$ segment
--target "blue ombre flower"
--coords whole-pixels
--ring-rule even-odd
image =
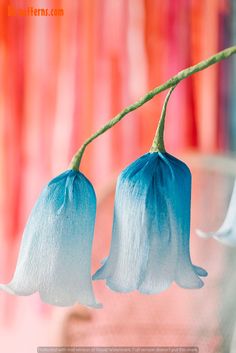
[[[182,288],[202,288],[203,283],[199,276],[206,276],[207,272],[203,269],[192,264],[189,251],[190,223],[191,176],[190,170],[184,163],[167,153],[156,152],[154,153],[147,153],[127,167],[119,176],[116,189],[112,240],[109,257],[105,259],[101,268],[94,274],[93,279],[105,279],[108,286],[115,291],[128,292],[135,290],[148,294],[158,293],[168,288],[174,280]]]
[[[236,247],[236,181],[235,179],[233,191],[230,202],[224,222],[218,230],[214,232],[204,232],[198,229],[197,228],[196,232],[200,237],[207,238],[212,237],[220,242],[225,245]]]
[[[3,285],[0,288],[12,294],[21,295],[30,295],[38,291],[43,302],[59,306],[68,306],[78,303],[93,307],[101,306],[96,302],[93,292],[91,277],[91,252],[96,210],[96,197],[92,185],[84,175],[78,171],[68,170],[50,181],[43,190],[32,211],[24,232],[15,272],[12,280],[9,284]]]

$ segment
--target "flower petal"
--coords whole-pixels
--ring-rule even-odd
[[[94,307],[100,306],[96,301],[93,292],[91,280],[91,254],[96,208],[96,197],[92,186],[88,180],[80,173],[71,170],[56,178],[45,187],[32,211],[24,232],[16,269],[13,279],[7,286],[0,286],[3,289],[19,295],[28,295],[38,291],[42,300],[49,304],[60,306],[69,306],[74,304],[79,301],[82,304]]]
[[[191,174],[189,168],[182,162],[167,153],[150,153],[143,156],[126,168],[119,176],[116,191],[113,226],[111,247],[109,256],[103,261],[102,266],[94,275],[92,279],[105,279],[108,286],[115,291],[128,292],[136,289],[143,293],[151,294],[158,293],[168,288],[173,281],[186,288],[199,288],[204,284],[198,276],[206,276],[208,272],[197,266],[193,266],[190,258],[189,249],[190,223],[191,181]]]
[[[212,237],[221,243],[228,246],[235,247],[236,247],[236,219],[235,215],[236,205],[236,180],[235,180],[232,194],[230,202],[225,219],[218,231],[214,232],[204,232],[200,229],[196,229],[196,234],[201,237],[204,238],[208,238]]]

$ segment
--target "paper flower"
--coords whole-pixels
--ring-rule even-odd
[[[8,284],[0,286],[4,291],[17,295],[30,295],[38,291],[43,302],[59,306],[69,306],[78,302],[88,306],[97,307],[101,306],[96,301],[93,293],[91,277],[91,252],[96,210],[96,198],[94,190],[91,184],[83,174],[74,170],[68,170],[50,181],[43,190],[32,211],[24,231],[16,268],[12,281]]]
[[[212,237],[220,242],[225,245],[236,247],[236,182],[235,180],[233,191],[228,209],[225,220],[217,232],[204,232],[198,229],[197,228],[196,233],[200,236],[205,238]]]
[[[186,288],[202,288],[203,283],[199,276],[206,276],[207,272],[202,268],[192,265],[189,250],[190,223],[191,174],[188,168],[184,163],[167,153],[154,152],[146,154],[127,167],[119,176],[116,190],[112,240],[109,257],[105,259],[101,268],[94,274],[93,279],[105,279],[108,286],[113,290],[121,292],[129,292],[135,290],[148,294],[158,293],[168,288],[174,280],[180,286]]]

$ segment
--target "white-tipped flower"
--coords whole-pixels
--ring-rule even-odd
[[[233,191],[230,202],[224,222],[218,230],[214,232],[204,232],[201,230],[197,229],[196,232],[200,237],[207,238],[212,237],[223,244],[229,246],[236,247],[236,179],[234,183]]]
[[[110,253],[103,263],[102,267],[94,274],[93,279],[105,279],[108,286],[115,291],[126,292],[137,290],[143,293],[152,294],[158,293],[168,288],[174,281],[180,286],[186,288],[199,288],[203,286],[203,281],[198,277],[208,275],[205,270],[192,264],[189,251],[190,221],[191,177],[190,171],[184,163],[167,153],[147,153],[125,169],[119,176],[116,190],[112,239]]]
[[[69,170],[50,181],[39,197],[32,211],[24,232],[15,272],[12,281],[5,285],[1,285],[0,288],[12,294],[19,295],[30,295],[38,291],[41,298],[45,303],[60,306],[70,306],[78,302],[87,306],[96,307],[100,306],[96,301],[93,292],[91,278],[91,251],[93,238],[96,209],[96,198],[94,190],[91,184],[83,174],[74,170]]]

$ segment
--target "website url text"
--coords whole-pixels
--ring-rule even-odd
[[[23,8],[18,8],[12,5],[8,5],[8,16],[12,17],[19,16],[23,17],[34,16],[39,16],[37,17],[43,16],[47,17],[48,16],[64,16],[64,9],[60,8],[55,8],[51,9],[47,8],[36,8],[32,6],[30,6]]]

